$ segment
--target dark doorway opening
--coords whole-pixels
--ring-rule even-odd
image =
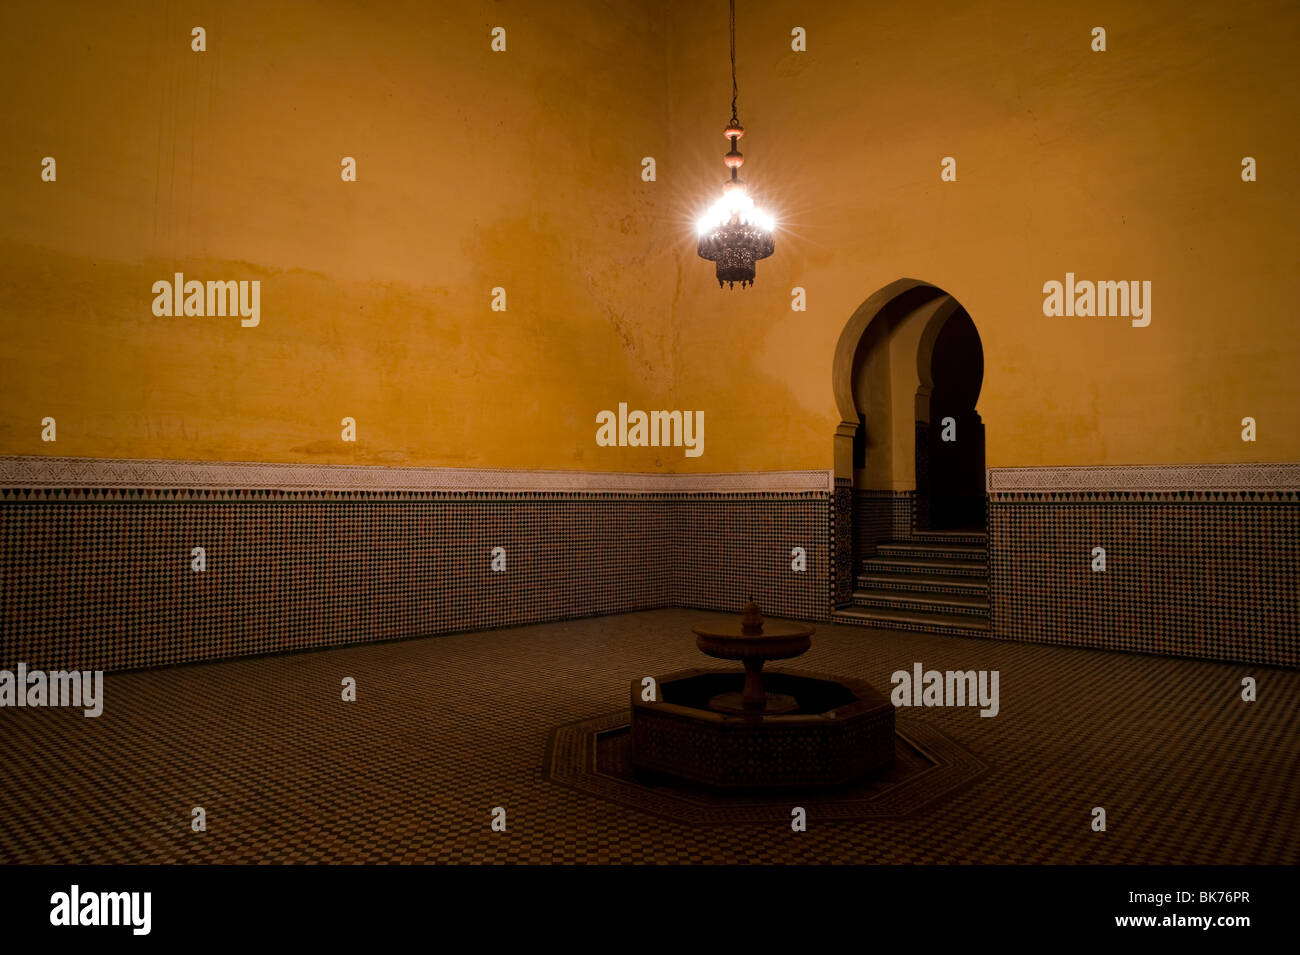
[[[983,355],[981,342],[973,321],[964,309],[959,309],[943,325],[934,343],[930,365],[932,386],[928,427],[924,428],[926,448],[917,452],[927,454],[928,460],[918,464],[918,476],[925,474],[924,488],[918,483],[918,492],[927,495],[930,528],[936,530],[983,530],[986,522],[985,465],[985,437],[983,424],[975,409],[983,379]]]

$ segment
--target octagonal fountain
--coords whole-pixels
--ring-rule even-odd
[[[642,680],[632,681],[632,764],[641,775],[663,774],[717,789],[797,788],[841,785],[891,763],[895,752],[893,704],[864,681],[794,670],[762,672],[766,661],[796,658],[809,649],[814,628],[797,623],[765,622],[753,601],[745,605],[740,621],[730,626],[693,628],[699,650],[712,657],[742,662],[744,669],[689,669],[659,676],[654,700],[642,700]]]

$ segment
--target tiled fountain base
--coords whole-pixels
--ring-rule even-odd
[[[551,781],[634,810],[692,825],[789,824],[793,804],[806,808],[809,815],[823,822],[898,818],[918,813],[985,775],[987,767],[973,754],[932,725],[908,719],[898,710],[895,762],[892,767],[865,777],[862,781],[832,790],[753,794],[719,793],[658,777],[651,786],[633,774],[628,710],[623,709],[564,725],[552,731],[546,754],[544,776]]]

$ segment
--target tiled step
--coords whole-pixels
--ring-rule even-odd
[[[856,586],[860,589],[888,589],[897,591],[920,592],[944,592],[970,594],[986,594],[988,590],[988,582],[986,577],[972,577],[932,575],[917,573],[904,573],[872,572],[859,575],[856,579]]]
[[[875,554],[863,561],[851,605],[837,610],[831,615],[836,621],[874,628],[975,635],[986,635],[989,631],[988,568],[986,535],[974,531],[924,532],[906,540],[891,540],[878,543]]]
[[[924,559],[986,560],[986,549],[983,545],[940,542],[916,542],[890,541],[878,544],[876,555],[881,558]]]
[[[852,596],[854,605],[863,607],[890,610],[918,610],[931,613],[987,616],[990,607],[986,595],[912,592],[889,589],[862,589],[854,592]]]
[[[917,630],[934,632],[942,629],[982,635],[989,632],[989,623],[987,617],[968,615],[933,613],[921,611],[890,610],[852,606],[834,611],[831,618],[837,622],[851,623],[883,629]]]
[[[987,562],[983,560],[960,560],[956,559],[902,558],[875,557],[863,561],[862,572],[866,574],[883,573],[928,574],[939,576],[987,576]]]
[[[987,533],[982,531],[941,531],[918,531],[913,534],[913,539],[923,542],[930,542],[960,544],[974,544],[982,546],[987,546]]]

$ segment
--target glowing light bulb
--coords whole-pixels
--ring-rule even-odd
[[[741,185],[733,185],[729,183],[723,194],[713,204],[697,221],[697,230],[700,236],[732,224],[750,226],[769,232],[774,231],[775,221],[771,215],[758,208]]]

